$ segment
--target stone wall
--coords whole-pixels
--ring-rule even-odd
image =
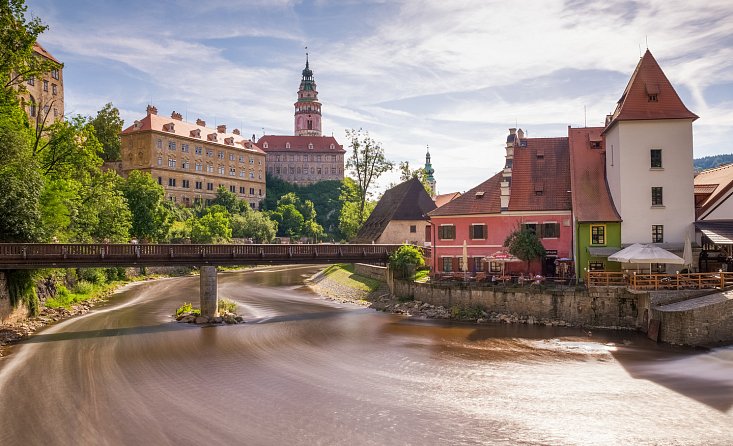
[[[387,273],[388,269],[387,267],[365,264],[358,263],[354,265],[356,274],[366,277],[385,282],[387,281]]]
[[[15,309],[11,304],[7,284],[6,276],[4,272],[0,272],[0,325],[22,321],[27,317],[28,311],[26,307],[21,303]]]
[[[651,310],[652,318],[660,321],[659,340],[668,343],[686,345],[706,345],[720,343],[728,343],[733,341],[733,292],[728,291],[672,304],[656,307]]]
[[[486,311],[507,314],[517,313],[520,317],[529,316],[536,318],[562,321],[574,325],[589,327],[614,327],[639,329],[645,327],[643,310],[648,304],[648,294],[633,294],[622,288],[603,288],[588,290],[570,288],[563,290],[542,290],[530,288],[513,290],[466,286],[461,284],[443,285],[425,284],[396,280],[394,284],[394,295],[401,297],[410,297],[430,304],[443,306],[448,308],[457,307],[471,308],[480,307]]]

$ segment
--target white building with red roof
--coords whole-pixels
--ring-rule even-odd
[[[327,180],[344,180],[344,157],[345,151],[333,136],[323,136],[321,129],[321,105],[312,72],[307,58],[305,67],[303,71],[294,113],[294,135],[263,135],[256,144],[266,153],[267,171],[270,175],[295,184],[305,185]]]

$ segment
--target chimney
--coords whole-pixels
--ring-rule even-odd
[[[240,135],[240,131],[239,129],[235,129],[231,132],[236,135]]]
[[[220,133],[226,133],[226,125],[221,124],[223,125],[217,125],[217,132]]]
[[[181,114],[174,111],[173,111],[171,115],[171,118],[175,120],[182,121],[182,116]]]
[[[516,128],[510,128],[506,141],[506,155],[505,166],[502,175],[502,180],[500,184],[500,203],[501,211],[507,211],[510,198],[513,160],[513,152],[518,137]],[[521,135],[523,133],[520,128]]]
[[[141,128],[141,122],[139,120],[135,120],[134,123],[134,129],[137,130]]]
[[[158,111],[156,107],[151,105],[148,105],[146,109],[148,115],[157,115]]]
[[[206,122],[203,120],[199,118],[197,118],[196,123],[196,125],[204,127],[206,126]]]
[[[520,139],[520,140],[525,138],[525,134],[523,130],[520,128],[519,130],[518,128],[517,135],[518,139]]]
[[[255,142],[256,138],[256,135],[254,134],[252,134],[251,141],[254,142]]]

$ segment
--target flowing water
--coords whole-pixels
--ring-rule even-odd
[[[219,295],[235,300],[247,324],[203,328],[174,322],[169,315],[184,301],[198,301],[198,277],[177,278],[132,285],[115,296],[108,306],[48,328],[14,348],[12,355],[0,359],[0,445],[162,445],[177,444],[310,445],[324,444],[373,445],[531,444],[562,445],[733,445],[733,348],[704,351],[660,346],[635,333],[514,325],[451,324],[411,319],[324,300],[301,285],[316,268],[288,267],[219,275]]]

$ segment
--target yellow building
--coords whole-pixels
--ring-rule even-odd
[[[198,202],[208,204],[215,198],[217,188],[221,186],[249,203],[252,208],[256,208],[258,204],[265,196],[265,153],[250,140],[242,137],[238,128],[228,133],[225,125],[219,125],[216,129],[208,128],[203,120],[197,119],[196,124],[183,121],[180,113],[173,112],[170,118],[158,116],[156,107],[148,106],[146,116],[121,132],[121,170],[124,177],[133,169],[150,173],[165,189],[167,199],[188,206]]]
[[[34,46],[34,54],[38,57],[43,57],[55,64],[55,68],[39,77],[32,77],[25,79],[25,92],[21,94],[21,102],[28,115],[31,122],[43,126],[47,126],[58,120],[63,119],[64,107],[63,64],[55,58],[37,42]]]

